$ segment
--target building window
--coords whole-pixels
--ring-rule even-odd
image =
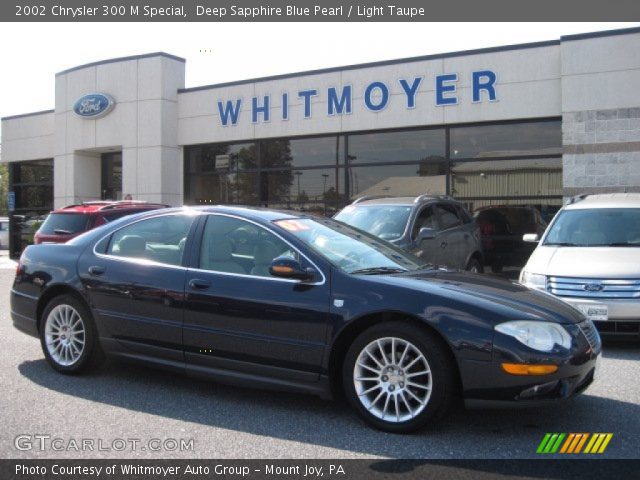
[[[452,163],[451,172],[451,192],[453,196],[465,202],[471,210],[490,205],[532,205],[537,207],[542,211],[551,206],[560,206],[562,202],[562,157],[541,159],[536,158],[511,160],[511,159]]]
[[[445,161],[435,163],[425,162],[420,164],[400,165],[377,165],[350,167],[347,169],[348,173],[347,183],[349,187],[348,196],[350,201],[363,196],[377,196],[381,195],[392,196],[417,196],[423,194],[443,195],[447,193],[447,165]]]
[[[331,136],[327,137],[317,137],[298,139],[279,139],[260,141],[261,168],[281,168],[285,167],[302,168],[309,168],[336,165],[344,160],[344,138],[340,136]]]
[[[265,171],[261,173],[260,189],[261,193],[261,204],[273,208],[295,209],[321,215],[332,215],[345,204],[344,185],[344,168],[327,168],[325,169],[292,169],[277,171]]]
[[[484,158],[561,155],[562,148],[561,123],[558,119],[551,121],[544,121],[485,125],[462,127],[454,127],[450,129],[450,150],[452,159],[477,159]]]
[[[439,162],[445,159],[446,153],[446,136],[445,129],[426,129],[422,130],[413,130],[359,134],[353,134],[348,136],[348,160],[350,165],[359,164],[413,162]]]
[[[435,128],[424,128],[293,138],[277,138],[251,142],[194,146],[185,148],[185,202],[193,204],[213,204],[222,203],[256,205],[300,210],[329,216],[356,198],[367,195],[416,196],[422,194],[448,194],[460,199],[472,209],[486,205],[514,203],[536,205],[539,209],[551,211],[561,204],[561,122],[557,119],[543,119],[538,121],[514,122]]]
[[[19,257],[26,246],[32,244],[35,233],[53,207],[53,159],[24,162],[15,162],[10,164],[9,190],[15,195],[15,209],[9,213],[10,227],[10,237],[9,242],[10,256],[14,258]]]

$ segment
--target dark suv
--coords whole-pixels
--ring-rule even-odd
[[[87,231],[122,217],[146,211],[169,207],[168,205],[136,201],[93,201],[80,204],[67,206],[51,212],[35,234],[33,243],[63,243]]]
[[[490,206],[479,209],[473,214],[480,229],[486,265],[490,265],[493,272],[498,273],[502,272],[503,267],[523,267],[537,245],[537,243],[528,243],[523,240],[523,235],[530,233],[536,234],[541,238],[546,229],[547,223],[536,208],[525,206]]]
[[[423,195],[418,197],[361,197],[339,212],[334,218],[338,220],[372,234],[418,256],[426,262],[447,267],[478,272],[483,272],[483,258],[481,246],[480,233],[472,217],[461,203],[448,196]]]

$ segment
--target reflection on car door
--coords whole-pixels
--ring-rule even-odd
[[[314,282],[306,283],[273,277],[269,274],[269,266],[275,257],[284,255],[297,257],[304,267],[316,267],[280,237],[263,227],[243,219],[224,215],[212,214],[206,216],[199,246],[185,280],[186,310],[183,336],[187,368],[205,373],[210,368],[230,369],[237,372],[256,373],[292,381],[311,381],[318,378],[325,344],[330,296],[329,284],[319,270]],[[242,238],[241,246],[235,239]]]
[[[115,232],[96,246],[97,255],[89,249],[79,259],[78,270],[94,312],[98,318],[99,328],[104,328],[132,355],[151,355],[169,360],[183,362],[182,331],[185,268],[181,266],[184,247],[194,217],[182,214],[156,216],[130,224]]]

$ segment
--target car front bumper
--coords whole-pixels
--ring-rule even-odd
[[[537,352],[521,344],[515,339],[502,335],[496,335],[494,342],[494,353],[492,362],[463,361],[459,363],[465,403],[467,407],[534,407],[569,399],[583,392],[593,381],[597,373],[597,365],[601,352],[600,338],[592,322],[583,322],[582,327],[575,324],[565,326],[572,337],[572,346],[570,350],[559,349],[549,353]],[[550,364],[558,366],[556,373],[545,375],[515,375],[505,372],[502,363],[543,364]]]

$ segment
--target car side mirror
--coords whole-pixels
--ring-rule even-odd
[[[269,271],[272,276],[282,278],[295,279],[303,281],[307,281],[312,280],[315,276],[315,271],[311,268],[303,268],[299,261],[293,258],[286,256],[281,256],[274,259],[269,267]]]
[[[435,229],[427,227],[422,227],[419,231],[417,239],[418,242],[435,238],[437,233]]]
[[[523,241],[525,242],[534,243],[538,243],[540,240],[540,236],[536,233],[532,233],[528,234],[524,234],[523,237]]]

